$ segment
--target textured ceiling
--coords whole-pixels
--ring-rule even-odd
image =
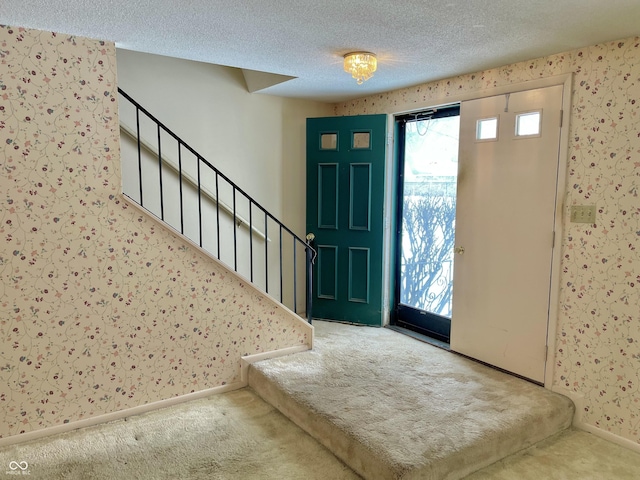
[[[338,101],[409,86],[581,47],[640,34],[640,0],[273,0],[11,0],[0,0],[0,23],[85,36],[114,41],[119,48],[171,56],[287,76],[297,77],[260,91],[265,93],[330,101]],[[378,73],[361,87],[342,70],[342,54],[356,50],[367,50],[377,53],[379,60]]]

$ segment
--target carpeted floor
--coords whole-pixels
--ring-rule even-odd
[[[28,466],[29,478],[53,480],[118,479],[159,480],[170,479],[196,480],[207,479],[222,480],[355,479],[360,478],[321,445],[247,388],[198,400],[123,420],[0,449],[0,477],[15,478],[18,463]],[[637,480],[640,476],[640,455],[581,431],[566,431],[470,475],[466,480]],[[452,443],[469,434],[444,427]],[[328,348],[330,335],[319,331],[320,348]],[[413,432],[406,432],[400,446],[408,447],[413,439]],[[356,343],[368,333],[366,329],[350,340]],[[395,442],[398,435],[389,432],[387,443]],[[337,387],[343,383],[339,375],[332,381]],[[376,398],[360,398],[365,406]],[[444,438],[445,433],[435,433],[435,440]],[[384,352],[373,351],[371,353],[386,358]],[[443,394],[433,391],[436,398]]]
[[[350,480],[360,478],[327,450],[247,388],[178,405],[122,420],[0,449],[0,478],[11,471],[8,465],[12,462],[27,462],[30,479],[57,480],[61,479],[86,480],[140,479],[145,480],[183,479],[187,480],[272,479]]]
[[[10,474],[9,462],[27,462],[30,479],[55,480],[131,479],[146,480],[180,479],[185,480],[299,480],[354,480],[360,478],[320,445],[265,403],[248,388],[238,391],[210,397],[128,419],[0,449],[0,478],[17,478]],[[564,433],[471,475],[465,480],[637,480],[640,476],[640,455],[581,431],[568,430]]]
[[[314,351],[258,362],[249,369],[249,384],[256,392],[333,452],[359,474],[369,479],[416,479],[451,480],[458,479],[565,429],[571,424],[574,406],[569,399],[528,382],[388,329],[364,327],[316,321]]]
[[[609,442],[586,432],[571,429],[563,433],[544,441],[520,453],[507,458],[466,477],[465,480],[636,480],[640,478],[640,454]]]

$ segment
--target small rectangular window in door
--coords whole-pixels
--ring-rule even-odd
[[[498,117],[491,117],[493,118],[478,119],[476,125],[476,141],[493,141],[497,140],[498,134]]]
[[[538,137],[541,133],[541,111],[531,111],[533,112],[518,113],[516,117],[515,133],[516,137]]]
[[[320,150],[338,150],[338,134],[334,132],[329,133],[320,133]]]
[[[352,149],[357,150],[371,150],[371,132],[366,131],[364,132],[352,132]]]

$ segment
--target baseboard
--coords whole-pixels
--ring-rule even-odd
[[[260,361],[279,357],[311,350],[310,346],[304,345],[292,347],[250,355],[241,357],[241,378],[240,382],[244,386],[248,386],[248,371],[251,364]]]
[[[575,406],[575,411],[572,426],[577,429],[585,431],[610,442],[621,446],[636,452],[640,453],[640,444],[585,422],[583,417],[584,407],[584,396],[557,386],[552,386],[551,390],[567,397],[571,399]]]
[[[228,392],[246,387],[248,383],[248,369],[251,363],[258,361],[306,351],[310,349],[306,344],[292,347],[241,357],[241,370],[240,381],[162,400],[126,409],[72,422],[66,424],[49,427],[21,434],[0,438],[0,447],[18,444],[87,427],[110,422],[164,408],[216,394]]]
[[[128,417],[143,414],[155,410],[206,397],[212,395],[228,392],[245,387],[247,384],[240,381],[191,393],[130,408],[68,423],[45,428],[21,434],[0,438],[0,447],[22,443],[78,429],[118,420]]]
[[[626,448],[636,452],[640,454],[640,444],[602,429],[589,424],[583,423],[574,424],[575,429],[583,430],[610,442]]]

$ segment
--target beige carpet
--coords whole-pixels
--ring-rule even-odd
[[[0,449],[0,478],[21,478],[10,473],[10,462],[27,462],[30,476],[23,478],[55,480],[62,479],[127,479],[154,480],[171,479],[194,480],[206,479],[223,480],[353,479],[360,478],[315,441],[248,389],[195,401],[115,422]],[[584,432],[567,430],[562,433],[470,475],[466,480],[635,480],[640,479],[640,455]],[[407,431],[400,447],[408,447],[413,434]],[[370,353],[377,357],[387,355],[372,347]],[[354,343],[365,333],[355,330]],[[458,434],[465,438],[466,432],[453,432],[452,443]],[[330,348],[326,340],[320,340],[321,348]],[[389,431],[388,443],[398,436]],[[348,364],[351,360],[347,355],[342,361]],[[333,383],[341,384],[338,376]],[[326,330],[319,323],[318,330]]]
[[[256,480],[271,479],[350,480],[360,478],[323,447],[248,389],[244,389],[195,401],[102,425],[91,427],[31,442],[0,449],[0,478],[24,478],[48,480],[70,479],[77,480],[150,480],[173,479],[196,480]],[[30,476],[11,475],[10,462],[26,463]],[[15,472],[22,472],[14,463]]]
[[[320,321],[314,323],[316,330],[313,351],[256,363],[250,368],[249,381],[254,390],[317,439],[366,479],[422,479],[445,480],[458,479],[567,428],[572,420],[573,404],[566,398],[530,383],[387,329],[360,327]]]
[[[76,431],[24,444],[0,449],[0,478],[21,478],[8,475],[10,461],[27,461],[30,476],[22,478],[55,480],[64,479],[138,479],[142,480],[171,479],[191,480],[210,479],[241,480],[355,479],[359,477],[281,415],[265,404],[249,388],[200,400],[120,421]],[[640,476],[640,455],[584,432],[569,430],[562,434],[473,474],[464,480],[637,480]],[[144,441],[139,432],[144,432]]]
[[[609,442],[583,431],[569,430],[561,434],[544,441],[520,453],[507,458],[469,476],[464,480],[635,480],[640,479],[640,454]]]

